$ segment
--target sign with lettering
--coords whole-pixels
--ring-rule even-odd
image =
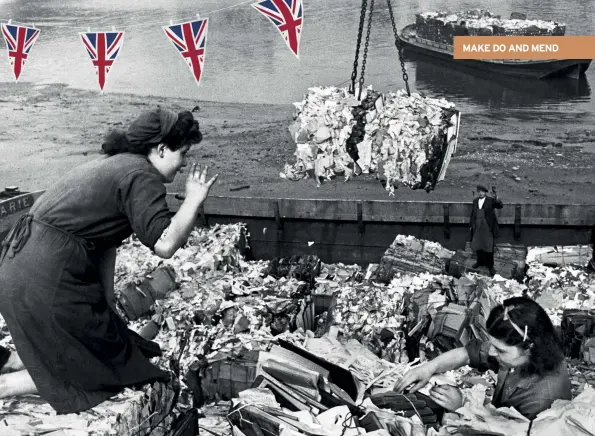
[[[18,212],[31,207],[34,202],[34,197],[30,194],[26,194],[28,195],[23,195],[6,200],[0,202],[0,219]]]
[[[562,60],[575,59],[580,60],[595,59],[595,35],[588,36],[455,36],[453,44],[453,59],[511,59]]]

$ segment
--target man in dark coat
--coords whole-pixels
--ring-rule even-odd
[[[485,186],[477,185],[478,197],[474,199],[472,209],[470,220],[471,232],[471,246],[477,255],[477,260],[473,267],[475,269],[481,266],[486,266],[492,276],[495,274],[494,263],[494,240],[498,237],[499,231],[495,209],[501,209],[504,205],[498,198],[495,187],[492,187],[493,197],[487,196],[488,190]]]

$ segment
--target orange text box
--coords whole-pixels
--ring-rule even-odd
[[[579,59],[584,60],[595,59],[595,36],[454,36],[454,59]]]

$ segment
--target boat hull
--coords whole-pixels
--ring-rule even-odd
[[[399,37],[405,48],[405,53],[413,53],[426,57],[448,62],[454,67],[492,73],[525,78],[544,79],[558,77],[566,77],[577,79],[583,76],[591,64],[591,60],[576,60],[572,59],[560,60],[501,61],[493,60],[454,59],[451,46],[421,39],[415,36],[415,25],[409,25],[403,31]]]

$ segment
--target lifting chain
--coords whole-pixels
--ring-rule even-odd
[[[358,63],[362,37],[368,0],[362,0],[362,5],[361,10],[356,47],[356,51],[351,78],[351,85],[349,91],[351,94],[355,94],[355,87],[357,76]],[[392,27],[395,39],[395,45],[397,49],[401,66],[402,74],[408,96],[411,96],[408,80],[409,79],[404,62],[403,49],[396,25],[391,0],[387,0],[388,8],[391,20]],[[371,28],[372,17],[374,6],[374,0],[370,0],[370,9],[363,57],[361,74],[359,80],[359,92],[358,99],[361,99],[361,95],[364,83],[364,79]]]
[[[399,56],[399,60],[401,65],[403,76],[402,76],[405,84],[408,96],[411,96],[408,80],[408,75],[404,64],[403,55],[403,49],[399,38],[392,7],[390,0],[387,0],[388,8],[392,24],[395,40],[395,45],[398,51]]]
[[[351,77],[351,81],[352,83],[349,92],[354,95],[355,89],[355,84],[357,77],[357,71],[361,41],[365,19],[365,17],[367,6],[367,0],[362,0],[362,3],[360,17],[356,47],[355,60],[354,59],[353,69]]]
[[[361,74],[359,80],[359,89],[358,100],[360,100],[364,83],[364,77],[366,65],[367,57],[371,28],[372,18],[374,6],[374,0],[371,0],[368,21],[367,31],[363,56]]]

